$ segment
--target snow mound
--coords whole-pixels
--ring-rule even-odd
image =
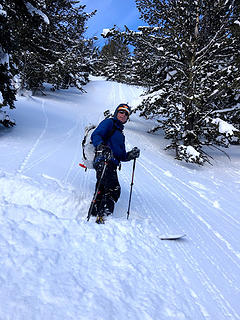
[[[32,179],[19,173],[15,175],[4,172],[0,172],[0,203],[4,206],[25,206],[34,210],[42,210],[47,211],[53,214],[58,218],[65,219],[72,219],[76,217],[83,204],[80,200],[74,189],[70,186],[63,186],[57,179],[42,175],[38,181]]]

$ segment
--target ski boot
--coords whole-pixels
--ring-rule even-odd
[[[105,223],[104,216],[100,215],[98,215],[95,222],[98,224],[104,224]]]
[[[100,224],[104,224],[105,222],[106,217],[112,214],[112,213],[108,208],[104,208],[98,215],[96,221],[96,223]]]

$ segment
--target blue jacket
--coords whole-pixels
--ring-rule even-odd
[[[102,143],[108,145],[111,149],[113,153],[113,158],[110,160],[117,165],[119,165],[120,161],[127,161],[127,155],[125,147],[125,137],[122,131],[123,131],[124,127],[122,123],[115,117],[113,118],[109,118],[102,121],[94,131],[91,136],[91,139],[93,144],[95,148]],[[106,142],[105,140],[108,134],[112,131],[113,127],[115,125],[116,129],[110,138]],[[95,159],[95,161],[99,161],[101,159]]]

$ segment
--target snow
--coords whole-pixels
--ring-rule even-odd
[[[1,257],[0,292],[0,319],[111,320],[129,319],[134,320],[170,320],[240,319],[240,254],[239,231],[240,154],[239,146],[233,146],[228,150],[231,161],[220,152],[215,151],[213,165],[201,167],[176,161],[163,147],[167,144],[161,133],[149,134],[145,133],[154,126],[153,120],[144,120],[134,113],[125,128],[127,150],[137,145],[141,150],[141,157],[137,159],[129,221],[126,218],[133,162],[123,163],[119,176],[122,192],[114,214],[105,225],[97,225],[94,220],[86,221],[87,212],[93,194],[95,183],[95,170],[84,171],[78,164],[81,160],[81,143],[86,125],[100,121],[106,108],[112,110],[121,102],[127,102],[131,105],[139,101],[142,90],[136,87],[105,81],[101,78],[94,78],[85,88],[88,93],[82,94],[74,88],[53,92],[48,89],[46,96],[29,97],[19,97],[14,111],[9,115],[16,119],[17,126],[11,129],[0,127],[0,253]],[[182,240],[164,241],[159,237],[169,235],[187,234]]]
[[[0,3],[0,15],[6,17],[7,17],[7,12],[5,10],[4,11],[2,6]]]
[[[27,2],[26,5],[27,8],[30,14],[32,15],[36,14],[42,17],[45,23],[48,24],[50,23],[49,18],[40,10],[34,7],[31,3]]]
[[[8,118],[9,108],[7,106],[3,106],[2,108],[1,106],[0,113],[0,121],[2,121]],[[0,94],[0,103],[3,102],[3,97],[1,93]]]
[[[191,158],[195,159],[200,156],[199,152],[197,151],[196,150],[196,149],[191,146],[187,146],[186,149],[187,154],[190,156],[191,156]]]
[[[3,64],[1,65],[5,64],[5,63],[9,65],[9,55],[3,51],[3,49],[1,45],[0,46],[0,64]]]
[[[240,26],[240,21],[236,20],[235,19],[234,24],[238,24],[236,25]]]
[[[239,131],[239,130],[235,128],[232,124],[230,124],[223,120],[219,118],[217,118],[212,120],[212,123],[217,125],[219,129],[218,129],[220,133],[225,134],[227,136],[232,136],[234,135],[234,131]]]
[[[157,90],[151,93],[148,93],[142,96],[143,98],[148,99],[146,98],[151,98],[151,103],[153,103],[161,97],[162,93],[163,95],[165,91],[162,89],[158,89],[160,90]]]
[[[110,29],[103,29],[102,35],[104,36],[102,37],[106,37],[107,35],[110,31]]]

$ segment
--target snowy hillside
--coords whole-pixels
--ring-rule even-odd
[[[240,220],[239,216],[240,172],[240,146],[234,146],[228,151],[231,160],[218,151],[214,153],[213,166],[199,167],[178,162],[168,153],[163,150],[167,142],[160,134],[149,135],[145,132],[153,126],[153,122],[141,119],[135,114],[125,126],[127,149],[137,146],[141,149],[141,156],[137,161],[130,216],[126,220],[133,162],[123,163],[119,176],[122,189],[121,197],[114,214],[105,225],[98,225],[93,221],[85,221],[95,185],[95,174],[93,170],[86,172],[77,165],[81,160],[81,142],[86,124],[97,122],[102,119],[104,109],[114,109],[119,103],[128,102],[132,107],[138,103],[141,89],[112,82],[107,82],[100,78],[94,78],[86,87],[87,94],[82,95],[75,89],[56,92],[48,91],[46,96],[30,97],[19,97],[12,117],[16,119],[17,126],[9,130],[0,127],[0,253],[1,257],[0,290],[0,320],[118,320],[122,319],[137,320],[230,320],[240,319]],[[185,233],[187,237],[177,241],[161,241],[159,235]]]

